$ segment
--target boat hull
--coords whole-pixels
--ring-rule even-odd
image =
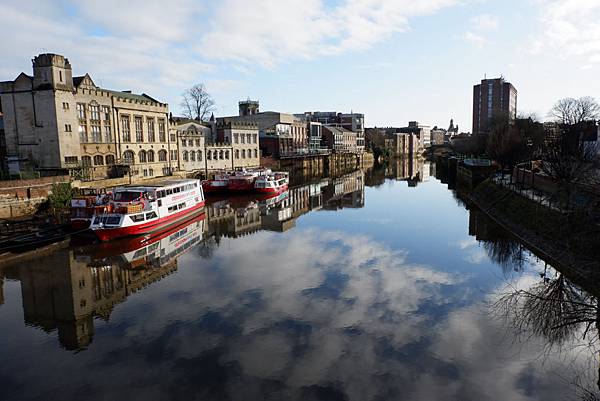
[[[262,194],[272,194],[276,195],[281,193],[287,190],[289,185],[285,184],[283,185],[278,187],[262,188],[253,188],[254,192]]]
[[[203,201],[192,207],[177,213],[146,223],[123,227],[105,228],[94,228],[93,231],[96,236],[102,241],[108,241],[120,238],[142,235],[156,232],[167,228],[171,226],[179,224],[189,218],[193,213],[198,211],[204,207],[205,202]]]
[[[230,180],[229,182],[228,189],[233,192],[244,192],[253,191],[254,189],[254,180],[243,180],[240,179],[236,180]]]
[[[228,190],[228,182],[226,181],[216,181],[210,180],[202,183],[202,188],[205,193],[213,193],[224,192]]]

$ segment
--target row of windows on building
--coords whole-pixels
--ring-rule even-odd
[[[233,133],[233,139],[234,143],[246,143],[251,144],[249,143],[254,143],[256,144],[258,140],[258,135],[256,134],[245,134]]]
[[[181,145],[184,147],[189,146],[194,146],[194,139],[187,139],[183,138],[181,141]],[[195,140],[196,146],[200,147],[202,146],[202,142],[199,138]]]
[[[208,150],[206,153],[207,160],[230,160],[230,150]],[[235,159],[244,158],[258,158],[258,149],[251,150],[253,149],[243,149],[241,150],[237,149],[234,151]],[[202,151],[198,150],[199,151],[182,151],[182,157],[183,161],[191,161],[191,162],[203,160]]]
[[[144,133],[143,125],[143,118],[140,116],[134,116],[134,120],[135,138],[137,143],[146,142],[156,142],[155,118],[151,117],[146,117],[146,129]],[[131,142],[131,123],[129,115],[121,115],[122,138],[123,142]],[[166,124],[165,119],[160,118],[157,119],[158,129],[158,142],[166,142]]]

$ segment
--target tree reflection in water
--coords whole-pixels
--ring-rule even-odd
[[[558,271],[554,278],[549,278],[546,269],[541,275],[541,281],[525,289],[511,287],[492,304],[493,311],[502,318],[517,337],[526,339],[541,338],[546,342],[545,353],[556,352],[579,358],[583,353],[568,353],[576,348],[580,348],[592,364],[596,364],[599,370],[596,379],[596,385],[592,384],[595,379],[589,379],[587,374],[578,372],[572,382],[577,388],[578,399],[587,400],[600,400],[600,365],[598,365],[598,336],[600,325],[598,299],[580,288]]]

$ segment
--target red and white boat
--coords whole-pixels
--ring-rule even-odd
[[[189,218],[192,213],[204,207],[205,202],[203,190],[198,179],[165,181],[155,186],[129,186],[116,188],[106,212],[95,214],[90,227],[100,240],[107,241],[122,237],[132,236],[153,233],[171,226],[179,224]]]
[[[229,177],[228,190],[234,192],[249,192],[254,190],[254,185],[255,181],[258,177],[262,175],[271,173],[271,169],[257,169],[253,170],[245,170],[237,171]]]
[[[74,230],[84,230],[89,228],[94,215],[105,210],[110,200],[110,193],[103,189],[85,188],[79,190],[79,194],[71,200],[71,228]]]
[[[214,175],[213,179],[206,180],[202,182],[202,186],[204,193],[215,193],[227,191],[229,184],[229,180],[231,175],[225,172],[223,173],[219,173]]]
[[[258,193],[274,194],[278,194],[284,192],[288,189],[289,177],[287,173],[283,172],[275,172],[275,173],[263,175],[259,176],[255,181],[254,186],[254,191]]]

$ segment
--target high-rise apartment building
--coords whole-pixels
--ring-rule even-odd
[[[507,117],[511,120],[515,120],[517,112],[517,92],[516,88],[502,77],[494,79],[483,79],[480,84],[474,86],[473,93],[473,117],[472,134],[488,133],[490,123],[494,117]]]

